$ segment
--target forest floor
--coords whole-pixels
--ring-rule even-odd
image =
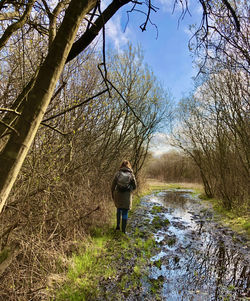
[[[142,197],[137,198],[137,204],[130,214],[127,233],[126,235],[109,227],[100,229],[93,229],[91,236],[80,251],[72,257],[64,280],[58,289],[54,299],[61,300],[164,300],[170,301],[189,300],[250,300],[249,279],[250,248],[248,239],[220,223],[211,203],[199,199],[198,194],[201,187],[197,185],[193,191],[186,185],[184,190],[181,185],[167,185],[154,182],[154,189]]]

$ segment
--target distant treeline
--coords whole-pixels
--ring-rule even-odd
[[[147,167],[147,176],[151,178],[157,179],[169,182],[183,182],[200,183],[202,182],[199,169],[192,159],[188,156],[180,152],[175,151],[171,151],[162,155],[159,157],[152,157],[149,161]]]

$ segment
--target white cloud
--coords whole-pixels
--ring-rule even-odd
[[[160,5],[158,5],[163,11],[172,13],[174,8],[174,5],[175,1],[173,0],[158,0],[157,3],[158,1]],[[179,11],[179,10],[181,7],[180,6],[178,1],[175,7],[175,11]]]
[[[155,156],[159,156],[174,149],[170,144],[170,140],[169,135],[165,133],[158,132],[154,134],[152,139],[150,143],[149,149],[153,154]]]
[[[106,0],[102,0],[101,3],[101,11],[103,11],[107,8],[110,3],[110,1]]]
[[[187,7],[189,11],[187,14],[191,13],[191,15],[195,14],[198,15],[202,15],[203,11],[202,7],[200,4],[193,0],[182,1],[170,0],[157,0],[157,2],[156,6],[160,7],[160,9],[166,12],[171,13],[175,12],[176,13],[182,13]]]
[[[118,15],[117,15],[111,19],[107,24],[105,30],[106,28],[106,34],[110,41],[111,40],[112,41],[116,50],[120,51],[123,46],[127,45],[130,39],[129,37],[131,33],[131,32],[128,27],[125,32],[123,30],[121,26],[121,17]]]
[[[107,44],[111,43],[113,48],[119,52],[123,50],[121,49],[128,44],[128,42],[132,40],[133,32],[129,29],[128,25],[125,32],[124,31],[121,25],[121,18],[119,14],[118,12],[118,14],[108,21],[106,25],[105,26],[105,30],[106,42]],[[95,47],[95,49],[97,49],[101,50],[103,46],[102,43],[102,31],[100,31],[97,37],[92,43],[93,47]]]

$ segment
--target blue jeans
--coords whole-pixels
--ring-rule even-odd
[[[117,209],[117,225],[116,230],[120,230],[120,218],[122,213],[122,232],[125,233],[126,229],[127,222],[128,216],[128,209],[118,208]]]
[[[117,209],[117,221],[120,221],[120,217],[122,213],[122,219],[127,220],[128,218],[128,209],[118,208]]]

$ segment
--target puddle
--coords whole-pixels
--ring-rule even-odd
[[[188,190],[166,191],[157,194],[157,193],[144,197],[142,201],[143,218],[147,220],[149,224],[152,224],[154,217],[158,216],[162,219],[168,219],[169,225],[160,229],[156,229],[154,233],[155,238],[160,247],[160,253],[151,258],[152,263],[157,261],[157,265],[153,265],[150,269],[150,278],[163,280],[161,296],[163,300],[171,301],[192,300],[198,301],[233,300],[250,300],[250,286],[249,249],[241,238],[236,236],[233,232],[226,228],[219,226],[213,219],[213,214],[210,208],[206,207],[199,199],[192,197],[192,191]]]

